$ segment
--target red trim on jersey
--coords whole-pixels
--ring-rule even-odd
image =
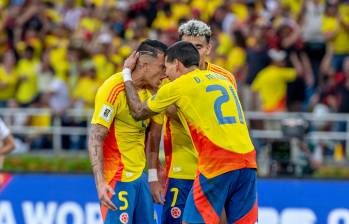
[[[113,90],[111,90],[107,99],[107,102],[113,104],[115,101],[117,96],[120,92],[124,90],[124,83],[120,83],[118,84],[111,89]]]
[[[250,211],[247,213],[241,218],[237,221],[236,220],[235,224],[253,224],[257,223],[258,215],[258,208],[257,199]]]
[[[237,84],[235,78],[229,71],[225,70],[225,69],[213,64],[210,64],[209,68],[208,66],[208,70],[224,76],[225,77],[232,83],[235,89],[237,89]]]
[[[214,209],[207,198],[202,190],[200,183],[200,175],[198,174],[194,181],[193,188],[193,190],[194,202],[197,209],[204,220],[205,223],[219,223],[220,218],[219,217],[219,216]]]
[[[256,154],[255,150],[245,153],[237,153],[223,148],[210,141],[210,139],[188,123],[188,125],[195,147],[199,154],[199,165],[198,165],[200,172],[204,174],[207,177],[211,178],[230,171],[245,168],[257,168],[256,159]]]
[[[172,147],[172,137],[170,123],[170,118],[167,118],[166,124],[165,128],[166,127],[164,134],[164,150],[165,154],[166,170],[166,176],[165,193],[167,190],[168,182],[170,170],[172,163],[172,152],[173,148]]]

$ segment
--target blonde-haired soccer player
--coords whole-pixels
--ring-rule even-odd
[[[150,175],[155,175],[150,184],[150,186],[155,202],[163,204],[162,217],[161,223],[167,223],[172,224],[177,223],[181,223],[182,219],[183,211],[186,200],[194,181],[196,175],[198,159],[196,151],[190,137],[179,120],[174,107],[171,107],[163,120],[155,120],[150,126],[149,145],[150,156],[149,163]],[[209,26],[204,22],[196,20],[190,20],[182,25],[178,28],[179,39],[192,43],[197,49],[200,55],[200,61],[199,68],[202,70],[207,70],[227,77],[236,91],[236,82],[234,76],[228,71],[207,61],[211,50],[211,41],[212,32]],[[159,143],[161,136],[162,127],[164,127],[164,141],[166,172],[166,183],[165,190],[158,180],[157,174],[158,172],[157,168],[159,151]]]

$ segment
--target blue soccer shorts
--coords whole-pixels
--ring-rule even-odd
[[[210,179],[208,179],[200,173],[194,181],[194,186],[190,192],[185,206],[183,220],[188,223],[201,223],[218,224],[222,213],[222,210],[225,209],[227,217],[228,223],[239,224],[255,224],[257,221],[258,212],[256,188],[256,169],[246,168],[242,169],[231,171]]]
[[[166,192],[165,201],[162,212],[161,223],[164,224],[181,224],[182,222],[183,213],[186,201],[189,193],[193,185],[194,180],[178,179],[173,178],[169,178],[167,184]]]
[[[140,223],[145,224],[154,224],[155,222],[153,201],[148,183],[148,179],[147,175],[143,173],[142,176],[135,180],[130,182],[116,182],[114,187],[115,195],[111,198],[112,202],[116,205],[117,209],[115,211],[108,209],[103,205],[101,207],[102,214],[104,223],[107,224],[132,224],[136,224]]]

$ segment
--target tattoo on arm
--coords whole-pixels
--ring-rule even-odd
[[[149,109],[146,102],[142,103],[138,95],[138,93],[132,82],[127,81],[129,82],[125,82],[125,86],[127,102],[131,112],[132,117],[136,120],[144,120],[156,114],[157,114]]]
[[[109,130],[105,127],[101,125],[97,124],[93,124],[91,128],[91,134],[90,132],[88,147],[90,160],[95,179],[97,187],[100,183],[104,183],[103,171],[103,142]]]

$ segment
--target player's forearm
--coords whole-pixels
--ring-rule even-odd
[[[108,132],[108,129],[100,125],[92,125],[90,137],[89,135],[89,148],[88,146],[90,160],[92,169],[94,174],[95,180],[97,186],[104,182],[103,171],[103,142],[105,137]]]
[[[127,102],[131,112],[132,117],[136,120],[144,120],[156,114],[157,113],[152,112],[147,106],[146,102],[142,103],[138,95],[138,93],[132,81],[126,81],[125,83],[125,87]]]
[[[9,136],[5,138],[4,143],[4,144],[0,149],[0,155],[5,155],[9,153],[13,150],[14,150],[15,146],[15,143],[13,138],[12,135],[9,135]]]
[[[149,169],[157,169],[159,155],[159,151],[161,138],[162,129],[162,125],[157,124],[153,121],[151,121],[149,130],[148,135],[147,141],[148,141],[146,145],[147,145],[147,152],[149,152],[149,157],[148,155],[149,160],[148,163]]]

